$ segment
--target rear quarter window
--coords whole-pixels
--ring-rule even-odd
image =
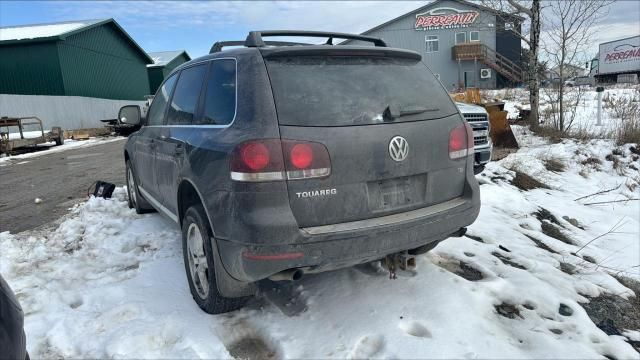
[[[408,109],[409,115],[395,118],[393,122],[429,120],[445,117],[457,113],[455,106],[441,84],[425,65],[419,61],[393,58],[359,57],[291,57],[268,59],[267,66],[277,108],[279,124],[284,125],[309,126],[345,126],[379,124],[385,121],[383,114],[387,107],[392,106],[396,109]],[[425,109],[420,113],[415,113],[414,109]]]
[[[236,89],[237,85],[236,62],[234,59],[219,59],[211,62],[210,68],[205,90],[203,112],[201,118],[196,122],[200,124],[219,125],[228,125],[233,121],[236,111]]]

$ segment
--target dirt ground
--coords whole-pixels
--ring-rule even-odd
[[[59,218],[68,212],[69,207],[86,198],[87,189],[97,180],[108,181],[120,186],[125,184],[123,154],[124,138],[120,141],[115,141],[89,147],[74,149],[17,160],[10,160],[10,164],[0,167],[0,232],[7,231],[14,233],[34,228]],[[36,197],[42,199],[41,203],[35,204]]]

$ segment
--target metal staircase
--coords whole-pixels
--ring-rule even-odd
[[[523,81],[523,72],[522,68],[512,61],[497,52],[493,49],[484,44],[475,42],[473,43],[468,43],[458,44],[452,47],[452,56],[454,60],[478,60],[513,82],[518,83]]]

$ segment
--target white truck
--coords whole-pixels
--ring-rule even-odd
[[[491,159],[493,145],[491,141],[489,116],[487,112],[483,107],[475,105],[458,102],[456,102],[457,107],[465,119],[469,124],[473,130],[474,136],[474,173],[478,174],[484,170],[485,166]]]
[[[617,82],[634,83],[638,83],[638,77],[640,77],[640,35],[635,36],[600,44],[597,58],[592,60],[590,75],[594,76],[598,83],[613,83]]]

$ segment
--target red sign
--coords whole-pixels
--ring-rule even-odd
[[[474,23],[479,15],[477,11],[459,10],[452,8],[436,8],[421,14],[416,15],[415,29],[432,30],[446,28],[455,28],[466,27]]]

